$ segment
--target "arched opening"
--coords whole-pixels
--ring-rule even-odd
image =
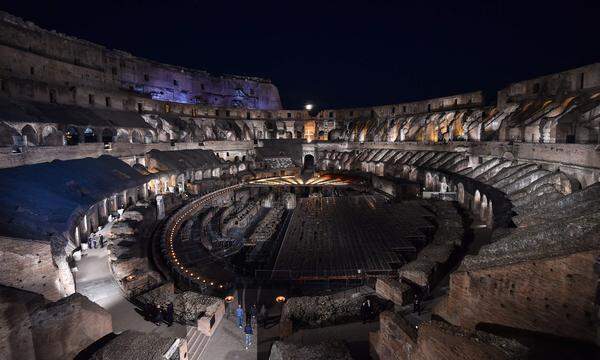
[[[442,177],[442,178],[439,184],[439,191],[445,193],[443,192],[447,192],[449,188],[449,185],[447,181],[446,177]]]
[[[97,142],[97,137],[94,130],[93,129],[88,127],[84,131],[84,142],[87,143],[93,143]]]
[[[64,144],[63,141],[63,134],[54,127],[50,126],[45,126],[42,132],[42,144],[48,146],[61,146]]]
[[[153,143],[155,138],[155,137],[154,133],[150,130],[146,130],[144,136],[144,143]]]
[[[142,134],[141,132],[137,130],[133,130],[131,134],[131,142],[133,143],[140,144],[144,143],[144,139]]]
[[[486,221],[487,215],[487,209],[488,203],[487,196],[484,194],[482,198],[481,205],[480,214],[480,218],[482,221]]]
[[[168,180],[168,186],[171,187],[176,187],[177,183],[177,176],[175,175],[171,175]]]
[[[115,136],[114,130],[113,130],[109,128],[105,128],[102,132],[102,142],[105,143],[110,143],[114,141],[114,134]]]
[[[118,129],[117,134],[114,141],[116,142],[123,143],[128,143],[130,142],[130,138],[129,134],[126,130],[122,129]]]
[[[78,145],[80,138],[78,130],[74,127],[70,127],[66,130],[65,134],[66,144],[70,146],[73,145]]]
[[[432,173],[427,172],[425,176],[425,187],[428,191],[429,190],[433,189],[433,176],[430,174]]]
[[[212,170],[212,176],[213,178],[217,178],[220,177],[220,168],[216,168]]]
[[[303,138],[303,133],[300,131],[296,131],[296,138],[300,139]]]
[[[304,169],[314,169],[315,161],[314,156],[310,154],[306,154],[304,157]]]
[[[239,156],[235,156],[234,158],[234,162],[236,162],[236,163],[240,161],[240,160]]]
[[[293,135],[292,132],[287,131],[286,133],[285,131],[285,139],[292,139]]]
[[[337,141],[341,139],[342,132],[338,129],[333,129],[335,130],[331,130],[328,134],[328,140],[331,141]]]
[[[487,208],[487,214],[486,221],[488,226],[491,227],[492,227],[494,223],[493,208],[493,204],[491,200],[489,200]]]
[[[475,214],[476,213],[478,212],[480,207],[481,197],[479,190],[476,190],[473,200],[473,206],[472,210]]]
[[[27,125],[22,129],[21,134],[23,138],[23,143],[27,145],[31,145],[36,146],[38,145],[38,137],[36,132],[31,125]]]
[[[457,187],[458,188],[457,192],[458,200],[459,204],[464,205],[465,200],[465,196],[464,185],[461,183],[459,183]]]

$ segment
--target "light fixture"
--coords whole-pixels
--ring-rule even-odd
[[[282,303],[286,301],[286,298],[285,297],[280,295],[281,296],[277,296],[275,299],[276,302],[278,303]]]
[[[230,295],[229,295],[224,298],[225,302],[229,303],[233,301],[234,300],[234,296]]]
[[[309,103],[305,104],[305,110],[308,110],[309,111],[313,109],[314,105],[312,103]]]

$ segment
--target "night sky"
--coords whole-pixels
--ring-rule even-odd
[[[600,1],[486,1],[326,1],[235,1],[231,0],[193,1],[0,1],[0,8],[41,26],[157,61],[206,70],[214,74],[240,74],[270,78],[279,88],[285,108],[299,108],[309,99],[322,108],[363,106],[417,100],[482,89],[493,100],[496,91],[509,83],[600,61]]]

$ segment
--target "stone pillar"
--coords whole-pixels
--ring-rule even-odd
[[[296,196],[293,194],[289,193],[287,194],[286,195],[286,209],[291,210],[291,209],[295,209],[296,205]]]
[[[63,290],[64,290],[65,296],[71,295],[71,294],[75,293],[75,281],[72,273],[68,263],[65,256],[55,256],[54,261],[58,268],[58,274],[59,280]]]
[[[157,220],[161,220],[165,218],[165,211],[164,198],[162,195],[158,195],[156,196],[157,210]]]

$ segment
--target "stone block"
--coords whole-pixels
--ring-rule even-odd
[[[380,277],[376,279],[375,289],[377,294],[382,297],[393,302],[398,305],[402,306],[411,303],[413,297],[413,293],[412,289],[408,284],[402,283],[392,278],[386,277]]]
[[[5,359],[35,359],[39,360],[62,359],[71,359],[94,342],[112,332],[112,317],[108,312],[82,295],[77,293],[53,303],[48,302],[40,295],[12,288],[2,287],[0,291],[0,358]]]

